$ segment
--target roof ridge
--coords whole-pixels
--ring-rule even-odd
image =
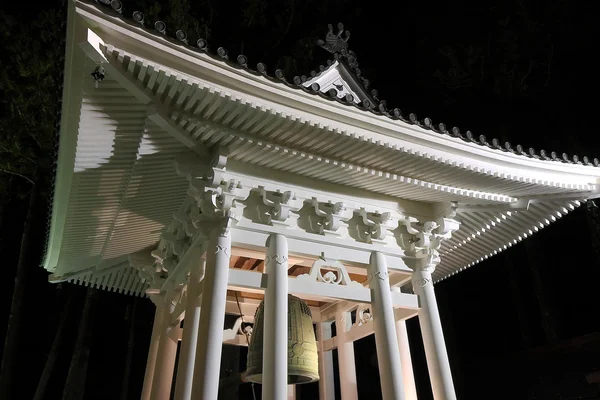
[[[378,92],[374,89],[368,90],[370,83],[362,74],[359,68],[355,53],[348,49],[347,42],[350,36],[350,32],[344,29],[343,24],[338,23],[338,34],[333,33],[333,26],[329,24],[329,30],[324,40],[319,40],[317,44],[334,55],[336,62],[342,60],[357,77],[357,82],[363,86],[366,93],[370,94],[373,99],[364,99],[360,104],[354,103],[352,94],[339,98],[336,90],[330,90],[326,93],[321,92],[318,84],[314,83],[307,87],[301,84],[310,79],[306,75],[294,76],[291,82],[286,78],[282,69],[276,69],[273,75],[268,74],[266,64],[258,62],[255,69],[248,66],[248,57],[242,54],[238,55],[232,62],[227,51],[224,47],[218,47],[215,53],[210,50],[206,39],[200,37],[196,42],[196,46],[190,44],[186,32],[178,29],[173,36],[167,34],[167,27],[164,21],[157,21],[152,25],[146,22],[142,11],[134,11],[131,18],[125,17],[123,13],[123,3],[119,0],[78,0],[84,3],[93,5],[106,14],[116,17],[131,25],[137,25],[149,33],[191,50],[205,54],[234,68],[243,70],[257,76],[262,76],[272,81],[332,101],[348,106],[353,106],[362,111],[396,120],[428,130],[492,149],[541,160],[600,167],[600,160],[596,158],[591,159],[586,156],[582,158],[576,155],[570,156],[566,153],[559,154],[553,151],[549,153],[543,149],[538,152],[531,147],[526,150],[520,144],[514,147],[507,141],[502,145],[498,139],[494,138],[490,141],[483,135],[475,136],[469,129],[463,134],[458,127],[448,129],[444,123],[434,124],[431,118],[418,119],[415,113],[408,114],[408,118],[403,115],[402,111],[398,108],[389,109],[386,101],[378,98]],[[326,66],[320,65],[319,72],[311,71],[311,78],[315,77],[326,70]],[[333,64],[334,60],[327,60],[328,67]]]

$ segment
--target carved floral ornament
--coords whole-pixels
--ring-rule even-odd
[[[291,229],[299,229],[314,234],[352,239],[364,243],[377,243],[385,245],[398,245],[393,232],[398,228],[398,220],[408,218],[399,213],[395,215],[388,211],[368,210],[363,207],[329,199],[320,199],[308,193],[298,193],[283,187],[267,187],[255,183],[248,179],[237,179],[234,174],[228,174],[225,169],[226,157],[220,156],[213,159],[210,167],[194,165],[198,162],[197,156],[186,156],[179,159],[177,163],[177,171],[189,180],[190,186],[188,193],[196,202],[198,210],[191,204],[191,210],[181,216],[191,218],[192,222],[184,223],[187,231],[191,233],[204,221],[209,220],[216,215],[227,216],[229,226],[234,225],[242,219],[261,224],[282,226]]]
[[[312,265],[309,273],[300,275],[295,279],[298,279],[335,285],[352,286],[362,288],[364,288],[363,285],[356,281],[352,281],[344,265],[339,261],[326,258],[322,256],[315,261]]]
[[[356,312],[356,316],[354,326],[358,327],[363,325],[372,320],[372,316],[369,304],[361,304],[357,307]]]

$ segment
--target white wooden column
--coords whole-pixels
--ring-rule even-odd
[[[161,333],[162,316],[164,311],[164,300],[162,295],[157,295],[155,315],[154,320],[151,339],[148,354],[143,386],[141,400],[149,400],[150,398],[154,373],[158,351],[158,349]]]
[[[287,388],[287,400],[296,400],[296,386],[294,385],[288,385]]]
[[[370,257],[369,272],[369,286],[371,293],[371,309],[373,316],[373,323],[383,400],[404,400],[405,398],[397,336],[395,326],[395,318],[389,281],[389,275],[384,254],[373,252]]]
[[[340,392],[342,400],[358,400],[357,389],[357,383],[355,362],[354,349],[354,345],[352,341],[347,340],[347,333],[352,326],[351,312],[338,312],[336,315],[336,338],[338,357],[339,370]]]
[[[402,370],[403,382],[405,390],[406,400],[417,400],[416,384],[415,384],[413,367],[408,335],[406,321],[397,319],[396,324],[396,329]],[[394,287],[391,291],[399,292],[401,291],[399,287]]]
[[[200,301],[199,297],[202,291],[200,279],[204,274],[205,261],[199,258],[202,254],[198,254],[198,259],[191,262],[197,263],[192,267],[189,282],[187,286],[187,294],[184,324],[177,371],[176,385],[174,396],[174,400],[187,400],[191,399],[192,386],[195,361],[196,349],[200,316]]]
[[[324,341],[332,338],[332,332],[331,321],[326,322],[320,322],[317,327],[317,339],[319,363],[319,400],[326,400],[335,399],[334,369],[333,364],[333,356],[332,351],[324,351]]]
[[[288,394],[287,382],[288,368],[288,249],[287,240],[284,236],[277,234],[271,234],[266,243],[267,250],[265,260],[267,279],[267,285],[264,297],[264,324],[263,347],[263,378],[262,383],[264,400],[278,400],[285,399]]]
[[[166,293],[163,299],[164,304],[163,307],[160,336],[154,373],[150,399],[157,400],[168,399],[170,395],[173,375],[177,350],[178,340],[169,335],[169,331],[171,328],[171,314],[174,308],[172,302],[171,291]]]
[[[405,320],[397,320],[396,325],[397,337],[400,355],[402,374],[406,400],[417,400],[416,384],[415,384],[411,353],[409,343],[406,322]]]
[[[205,274],[202,283],[201,311],[200,315],[192,391],[192,398],[206,400],[217,400],[219,384],[219,378],[223,340],[223,336],[231,246],[231,241],[228,226],[228,217],[223,217],[211,231],[209,243],[207,248]]]
[[[435,266],[427,266],[423,267],[417,266],[413,272],[412,277],[412,282],[415,293],[419,295],[420,307],[418,315],[421,328],[434,399],[437,400],[456,400],[456,397],[440,319],[431,274]]]

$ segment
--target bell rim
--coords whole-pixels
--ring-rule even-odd
[[[301,375],[299,374],[288,374],[288,384],[306,384],[311,383],[318,382],[320,379],[319,375],[314,373],[305,373]],[[262,371],[250,374],[246,370],[244,381],[253,383],[262,384],[262,375],[263,377]],[[297,377],[306,378],[299,381],[294,382],[290,382],[290,377]]]

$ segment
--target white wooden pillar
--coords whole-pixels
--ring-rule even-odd
[[[266,243],[267,250],[265,260],[267,279],[267,285],[264,298],[264,324],[263,347],[263,400],[278,400],[285,399],[288,394],[287,382],[288,368],[288,251],[287,240],[284,236],[277,234],[271,234]]]
[[[153,379],[161,333],[162,316],[164,311],[164,300],[162,295],[157,295],[156,307],[152,333],[148,354],[143,386],[141,400],[150,400]]]
[[[402,374],[406,400],[417,400],[416,384],[415,384],[413,368],[406,323],[406,320],[397,320],[396,325],[397,337],[400,355]]]
[[[294,385],[288,385],[287,388],[287,400],[296,400],[296,386]]]
[[[417,400],[416,384],[415,384],[413,367],[406,322],[405,320],[396,319],[396,329],[402,370],[403,382],[405,390],[406,400]],[[402,292],[398,286],[391,289],[394,292]]]
[[[199,297],[202,291],[200,279],[204,274],[205,261],[200,258],[201,254],[197,254],[197,260],[193,260],[196,264],[192,267],[189,282],[187,286],[187,295],[184,324],[177,371],[177,376],[174,397],[175,400],[187,400],[191,399],[196,349],[200,316],[200,304]]]
[[[163,298],[164,303],[163,307],[160,336],[155,367],[154,372],[150,400],[157,400],[168,399],[170,395],[173,375],[177,350],[178,340],[169,335],[169,331],[171,328],[171,314],[174,308],[170,290]]]
[[[206,254],[206,261],[205,274],[202,283],[201,314],[200,314],[192,391],[192,398],[206,400],[217,400],[223,340],[223,336],[229,269],[229,264],[231,252],[231,240],[228,227],[228,217],[223,217],[211,231]]]
[[[373,252],[370,257],[369,272],[369,286],[371,294],[371,310],[373,314],[373,322],[382,394],[383,400],[404,400],[405,398],[397,336],[395,326],[395,318],[389,281],[389,275],[384,254]]]
[[[338,355],[340,390],[342,400],[358,400],[357,389],[357,383],[355,362],[354,349],[354,345],[352,341],[347,340],[347,333],[352,326],[351,312],[338,312],[336,315],[336,339]]]
[[[418,313],[433,393],[434,400],[456,400],[456,396],[455,392],[444,338],[431,275],[435,266],[430,266],[420,267],[415,268],[412,275],[412,282],[415,293],[419,296],[420,308]]]
[[[317,339],[319,363],[319,400],[326,400],[335,399],[334,369],[333,364],[333,355],[331,351],[324,351],[324,342],[332,337],[332,329],[331,327],[332,321],[320,322],[317,326]]]

